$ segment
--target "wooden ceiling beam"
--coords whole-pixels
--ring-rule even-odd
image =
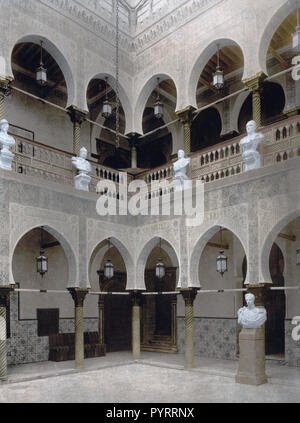
[[[281,238],[294,242],[296,241],[296,236],[294,235],[290,235],[282,233],[280,233],[279,232],[278,237]]]
[[[269,52],[281,63],[281,65],[287,69],[290,68],[290,64],[277,52],[274,48],[270,46],[269,48]]]

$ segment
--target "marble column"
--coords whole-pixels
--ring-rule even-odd
[[[88,293],[88,289],[74,288],[68,288],[69,291],[74,301],[75,307],[75,369],[84,369],[84,338],[83,317],[83,305],[85,297]]]
[[[104,330],[104,318],[105,320],[104,313],[104,303],[105,305],[104,298],[105,298],[104,295],[99,295],[98,306],[98,317],[99,315],[98,324],[99,344],[103,345],[105,350]]]
[[[262,86],[263,81],[266,77],[266,75],[262,72],[260,72],[253,77],[243,80],[243,83],[248,87],[250,92],[252,92],[253,115],[253,119],[256,123],[258,128],[260,128],[262,124],[261,96]]]
[[[81,142],[80,143],[81,133],[81,126],[85,119],[88,112],[80,109],[73,105],[69,107],[68,108],[68,113],[72,123],[73,123],[73,154],[77,156],[79,155],[80,148]]]
[[[183,125],[184,133],[184,150],[186,155],[190,154],[191,152],[191,127],[193,119],[193,113],[196,109],[192,106],[189,106],[184,109],[176,112],[177,115]]]
[[[181,290],[181,293],[185,302],[185,369],[195,368],[194,359],[194,309],[193,305],[197,294],[197,289],[192,288],[188,289]]]
[[[7,324],[6,317],[7,309],[9,302],[10,292],[13,291],[13,288],[9,286],[0,287],[0,380],[7,380],[7,344],[6,346],[7,340],[6,332],[7,330]]]
[[[177,350],[177,297],[175,296],[173,297],[172,298],[171,305],[172,315],[171,319],[172,325],[172,329],[171,327],[172,333],[172,347]]]
[[[135,291],[131,293],[132,305],[132,344],[133,360],[137,360],[141,359],[141,337],[140,330],[141,308],[141,304],[142,296],[140,292],[136,291]]]
[[[0,78],[0,120],[4,119],[6,114],[5,113],[5,98],[11,94],[11,84],[14,78],[8,77],[4,78]]]
[[[139,138],[141,135],[137,133],[130,133],[128,134],[127,135],[128,139],[131,150],[131,168],[133,169],[137,168],[137,146]]]

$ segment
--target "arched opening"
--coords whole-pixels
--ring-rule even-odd
[[[99,337],[105,345],[106,352],[127,351],[131,350],[131,306],[130,297],[126,295],[107,295],[103,296],[99,295]],[[126,291],[127,279],[127,269],[123,258],[117,246],[114,246],[114,239],[106,240],[100,243],[93,252],[90,264],[90,273],[91,286],[98,291],[121,293]],[[110,260],[114,267],[114,273],[112,278],[107,278],[105,274],[105,264]]]
[[[94,158],[98,159],[99,163],[116,169],[127,168],[130,164],[130,150],[128,144],[124,138],[120,137],[120,148],[116,149],[116,135],[108,130],[111,129],[116,132],[117,118],[117,99],[114,87],[115,83],[113,77],[100,75],[90,81],[87,91],[87,101],[90,114],[92,120],[96,121],[108,129],[105,129],[94,126],[91,135],[91,140],[92,146],[92,150],[95,151]],[[119,115],[119,133],[125,134],[126,121],[123,106],[120,102]],[[105,101],[108,101],[111,106],[111,114],[108,116],[103,116],[103,106]],[[121,167],[117,166],[121,163]]]
[[[233,232],[226,228],[219,226],[214,226],[205,233],[200,239],[194,248],[191,260],[191,277],[193,281],[199,280],[201,287],[199,295],[197,295],[194,305],[195,325],[196,323],[195,332],[200,334],[196,336],[195,345],[195,354],[203,356],[221,359],[236,359],[238,352],[238,337],[240,328],[237,323],[237,312],[243,303],[243,292],[223,292],[224,289],[240,289],[244,287],[243,283],[246,277],[247,267],[246,253],[240,240]],[[227,259],[227,269],[222,276],[217,270],[217,258],[221,255],[221,251]],[[201,290],[217,290],[222,292],[206,292],[201,294]],[[182,314],[183,310],[178,311]]]
[[[262,121],[262,125],[267,125],[282,119],[284,118],[283,112],[285,105],[285,94],[283,89],[280,84],[272,82],[265,82],[262,84],[261,99]],[[253,115],[252,94],[250,94],[244,102],[240,111],[238,121],[238,127],[240,133],[246,133],[246,124],[251,120]]]
[[[150,295],[144,297],[142,309],[142,348],[146,351],[173,353],[177,353],[177,296],[161,294],[163,292],[174,292],[176,288],[178,265],[177,259],[170,244],[163,239],[151,251],[147,259],[144,273],[146,289],[149,292],[158,293],[158,295]],[[163,278],[156,277],[156,266],[159,261],[163,261],[165,268],[165,274]]]
[[[175,111],[177,99],[177,91],[174,82],[169,78],[160,78],[158,82],[154,76],[145,88],[147,97],[143,110],[142,124],[142,128],[144,135],[152,131],[163,126],[170,121],[176,119]],[[170,161],[173,148],[173,137],[177,129],[174,127],[166,127],[144,138],[139,142],[137,151],[138,155],[138,167],[143,168],[153,168],[162,166]],[[155,105],[158,99],[163,107],[162,116],[155,115]]]
[[[215,108],[211,107],[212,108],[207,109],[202,112],[194,119],[191,130],[191,151],[194,152],[198,150],[207,148],[219,143],[221,141],[220,136],[222,128],[222,124],[220,114]]]

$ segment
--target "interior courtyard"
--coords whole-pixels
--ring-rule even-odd
[[[14,141],[10,170],[0,165],[0,402],[300,402],[300,201],[300,0],[71,0],[1,0],[0,85],[0,136]],[[237,384],[236,377],[243,354],[240,342],[242,327],[238,322],[238,311],[246,305],[246,293],[255,294],[255,305],[266,309],[267,319],[263,327],[263,363],[266,367],[267,383]],[[175,213],[175,191],[168,188],[174,178],[180,149],[189,160],[187,178],[203,187],[203,220],[196,226],[189,225],[186,216]],[[259,150],[261,167],[245,172],[242,143],[247,135],[247,122],[254,120],[262,140]],[[75,164],[80,162],[83,146],[87,158],[89,189],[77,188]],[[141,187],[136,215],[122,212],[126,200],[133,202],[130,183]],[[118,207],[118,213],[99,214],[96,204],[103,194]],[[165,197],[174,208],[169,214],[149,213],[148,204],[160,204]],[[9,126],[8,133],[3,135],[4,118]]]

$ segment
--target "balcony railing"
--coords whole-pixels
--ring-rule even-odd
[[[40,180],[50,181],[61,184],[73,186],[75,172],[71,163],[72,154],[14,135],[16,141],[13,171],[29,176],[36,177]],[[243,171],[240,141],[243,136],[238,137],[191,154],[191,164],[189,172],[190,179],[200,179],[206,183],[225,178],[235,175]],[[295,116],[271,125],[261,128],[260,132],[265,136],[262,147],[263,166],[271,165],[300,155],[300,116]],[[171,182],[173,178],[173,163],[140,173],[137,178],[145,181],[148,186],[148,192],[150,197],[161,195],[170,191],[167,182]],[[118,193],[118,184],[124,182],[118,171],[90,161],[92,167],[90,188],[90,192],[97,192],[96,186],[100,180],[109,180],[116,183]],[[166,181],[166,187],[161,186],[155,192],[151,186],[154,181],[158,182]],[[128,184],[135,178],[131,175],[127,175]]]

